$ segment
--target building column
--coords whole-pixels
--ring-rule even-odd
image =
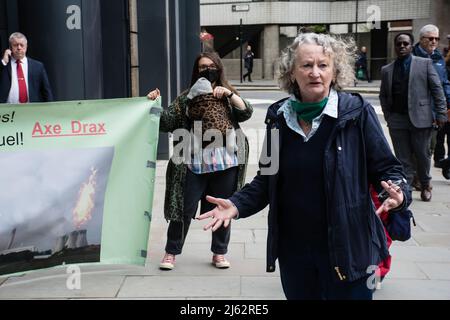
[[[274,79],[275,71],[275,65],[280,53],[279,31],[279,25],[268,25],[264,27],[263,36],[263,49],[264,47],[263,56],[263,71],[264,79],[269,80]]]
[[[441,52],[443,52],[443,48],[449,46],[449,40],[447,39],[447,35],[450,35],[450,20],[449,16],[450,8],[450,1],[446,0],[434,0],[432,7],[432,16],[435,17],[436,26],[440,29],[440,37],[441,39],[439,45]]]

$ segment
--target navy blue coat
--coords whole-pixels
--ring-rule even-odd
[[[450,83],[447,71],[445,60],[441,53],[437,49],[429,56],[424,49],[420,48],[419,44],[416,44],[413,49],[412,53],[416,56],[427,58],[431,59],[434,67],[438,74],[443,88],[447,103],[447,108],[450,108]]]
[[[50,102],[54,100],[52,91],[44,65],[38,61],[27,57],[28,61],[28,82],[29,102]],[[0,61],[0,103],[6,103],[8,99],[9,93],[11,86],[11,63],[10,61],[6,67]]]
[[[368,267],[377,265],[388,256],[385,234],[382,223],[377,215],[369,191],[369,183],[379,190],[381,181],[406,179],[401,164],[393,154],[383,132],[373,107],[359,95],[339,93],[338,118],[327,143],[323,168],[324,172],[327,198],[328,242],[329,255],[336,281],[353,281],[368,275]],[[261,175],[263,167],[260,162],[260,170],[254,180],[230,198],[239,210],[239,219],[253,215],[269,205],[267,251],[267,272],[275,272],[275,262],[278,256],[278,240],[279,236],[277,194],[278,174]],[[277,111],[281,106],[284,99],[269,107],[266,119],[267,128],[265,145],[270,151],[272,142],[268,133],[271,129],[279,128],[283,115],[277,115]],[[411,201],[411,191],[405,183],[402,187],[405,197],[401,210],[393,214],[403,214]],[[309,226],[298,225],[299,232]],[[276,143],[280,144],[282,137]]]

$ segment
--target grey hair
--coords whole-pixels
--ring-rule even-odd
[[[9,43],[11,44],[14,39],[25,39],[26,44],[28,41],[25,35],[19,32],[14,32],[16,33],[12,33],[9,38]]]
[[[281,89],[286,91],[291,94],[298,91],[297,83],[292,81],[292,72],[294,71],[296,56],[296,52],[299,47],[304,44],[315,44],[324,47],[324,53],[330,56],[334,63],[334,76],[332,86],[335,90],[341,90],[346,86],[354,84],[355,78],[354,66],[357,48],[353,39],[344,39],[338,36],[325,34],[309,33],[304,33],[297,36],[293,43],[284,50],[280,58],[280,75],[278,79],[279,85]]]
[[[430,24],[428,24],[421,28],[420,32],[419,33],[419,37],[421,38],[426,34],[431,32],[440,34],[439,33],[439,28],[437,26]]]

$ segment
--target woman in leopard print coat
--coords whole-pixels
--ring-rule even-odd
[[[174,154],[169,161],[166,174],[166,188],[164,210],[165,219],[170,221],[167,234],[166,253],[160,265],[162,270],[170,270],[174,268],[175,262],[175,255],[181,254],[182,249],[191,221],[195,216],[198,207],[198,203],[201,199],[201,212],[205,212],[211,209],[209,204],[206,200],[206,195],[216,195],[230,196],[242,187],[245,181],[245,177],[249,151],[248,141],[240,129],[239,122],[243,122],[249,119],[253,112],[251,105],[240,97],[237,92],[225,79],[222,62],[217,54],[208,52],[200,54],[195,60],[192,74],[191,87],[202,77],[210,81],[212,85],[212,92],[207,96],[210,101],[212,96],[228,110],[213,118],[223,118],[223,114],[227,114],[230,119],[223,119],[232,124],[232,132],[237,134],[237,150],[230,154],[225,147],[206,149],[206,158],[202,157],[202,163],[179,161],[180,157]],[[199,99],[188,99],[190,89],[180,94],[162,114],[160,122],[160,131],[173,133],[180,129],[189,132],[196,127],[189,115],[194,113],[189,112],[189,108],[196,107],[191,104]],[[230,238],[230,228],[222,228],[213,233],[211,249],[213,256],[212,264],[219,268],[228,268],[231,264],[224,258]],[[154,100],[160,97],[159,89],[155,89],[149,93],[148,98]],[[210,125],[212,119],[203,119],[201,123]],[[179,149],[179,144],[185,141],[174,142],[174,150]],[[205,159],[212,160],[206,163]]]

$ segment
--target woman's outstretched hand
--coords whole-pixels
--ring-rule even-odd
[[[212,228],[213,232],[220,228],[223,224],[225,228],[229,226],[231,219],[238,215],[238,211],[237,209],[230,200],[211,197],[212,196],[207,196],[206,199],[209,202],[216,205],[216,208],[201,215],[196,219],[203,220],[211,217],[212,221],[203,227],[205,231]]]
[[[156,88],[156,89],[148,93],[150,94],[147,95],[148,99],[149,99],[153,101],[160,97],[161,96],[160,92],[158,88]]]
[[[389,211],[396,208],[402,204],[404,200],[404,196],[402,191],[400,187],[389,180],[388,182],[383,181],[382,180],[381,185],[386,191],[389,195],[387,199],[381,204],[381,206],[377,209],[376,214],[379,215],[384,211]]]

